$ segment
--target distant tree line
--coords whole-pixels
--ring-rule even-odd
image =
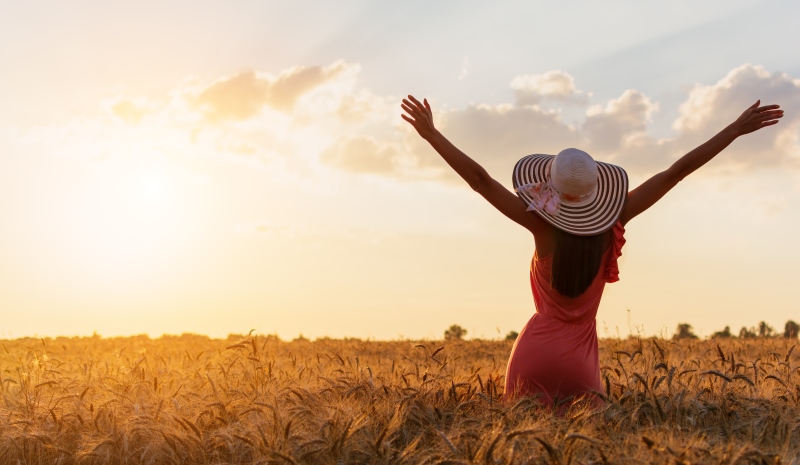
[[[711,338],[760,338],[781,337],[794,339],[798,338],[800,331],[800,324],[790,320],[785,323],[783,334],[776,332],[774,328],[764,321],[762,321],[755,327],[742,327],[737,336],[732,333],[728,325],[722,330],[712,334]],[[696,339],[699,337],[693,332],[692,325],[685,323],[679,323],[672,339]]]
[[[445,340],[462,340],[467,333],[467,330],[457,324],[453,324],[444,332],[444,336]],[[505,337],[506,340],[516,340],[519,333],[516,331],[510,331]]]
[[[761,338],[782,337],[786,338],[797,339],[800,332],[800,324],[790,320],[785,323],[783,334],[776,332],[774,328],[764,321],[762,321],[755,327],[742,327],[737,336],[732,333],[729,326],[725,326],[724,330],[714,332],[711,337],[714,338]],[[698,336],[694,333],[691,325],[687,323],[680,323],[677,326],[673,339],[698,339]],[[456,324],[452,324],[444,333],[445,340],[461,340],[466,336],[467,330]],[[514,331],[510,331],[504,339],[511,340],[515,340],[518,336],[518,332]]]

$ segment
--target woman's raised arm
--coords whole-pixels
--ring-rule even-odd
[[[434,127],[431,108],[426,99],[422,103],[409,94],[408,99],[403,99],[402,108],[408,114],[403,114],[402,118],[411,124],[421,137],[427,141],[440,155],[448,165],[476,191],[498,210],[510,219],[521,225],[533,233],[543,229],[546,225],[538,215],[527,212],[526,206],[518,197],[492,178],[484,168],[456,147]]]
[[[783,114],[778,105],[759,106],[760,100],[742,113],[740,117],[709,140],[688,153],[682,157],[666,170],[653,176],[628,194],[620,220],[623,225],[652,206],[684,178],[711,160],[737,138],[743,135],[751,133],[765,127],[776,124]]]

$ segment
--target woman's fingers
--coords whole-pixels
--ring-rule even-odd
[[[759,124],[763,123],[767,121],[774,121],[776,122],[782,118],[784,116],[781,114],[767,114],[769,115],[765,115],[754,118],[751,119],[751,123],[749,124]]]
[[[403,104],[405,105],[401,105],[402,108],[411,116],[416,120],[424,120],[424,115],[417,109],[412,106]]]
[[[416,120],[402,113],[401,117],[406,121],[412,125],[417,132],[420,132],[420,128],[421,129],[419,120]]]
[[[420,110],[420,108],[417,104],[413,102],[409,99],[404,99],[402,100],[403,104],[404,104],[416,110]]]
[[[758,125],[754,128],[760,128],[760,124],[766,121],[777,120],[783,117],[784,112],[781,110],[779,105],[774,104],[772,105],[768,105],[761,107],[752,107],[745,111],[739,120],[739,124],[752,127],[751,125]],[[751,131],[756,129],[751,129]]]
[[[774,104],[759,106],[761,102],[759,100],[751,106],[737,119],[735,123],[738,128],[739,134],[748,134],[759,130],[765,127],[777,124],[785,113],[780,109],[780,105]]]
[[[760,113],[754,116],[757,119],[766,119],[779,118],[783,116],[783,111],[781,110],[773,110],[771,111],[766,111],[762,113]]]
[[[776,124],[780,121],[779,118],[770,118],[766,119],[753,121],[745,125],[743,129],[743,134],[748,134],[759,130],[765,127],[771,126]]]
[[[408,104],[404,103],[400,105],[406,112],[412,115],[416,116],[419,112],[419,110]]]
[[[409,112],[419,116],[420,117],[424,116],[426,113],[424,108],[419,106],[417,103],[413,103],[408,101],[409,100],[404,99],[403,104],[407,107]]]
[[[415,122],[421,118],[417,109],[416,109],[409,103],[404,100],[400,107],[407,113],[401,115],[407,120]]]
[[[411,95],[408,96],[422,113],[428,116],[430,116],[430,112],[428,107],[419,102],[416,98]]]
[[[426,124],[432,126],[432,121],[431,114],[424,107],[420,107],[421,104],[415,99],[416,103],[412,103],[404,99],[403,101],[402,108],[412,116],[413,116],[418,123],[424,122]]]
[[[417,100],[416,98],[411,95],[408,96],[408,97],[413,103],[419,107],[419,108],[424,109],[424,105]]]
[[[774,120],[772,121],[762,122],[755,126],[751,127],[744,132],[746,134],[752,133],[757,131],[763,128],[774,125],[778,123],[778,120]]]
[[[418,109],[413,106],[409,104],[401,104],[401,106],[407,114],[401,114],[402,117],[416,127],[421,124],[425,121],[425,117]]]
[[[754,109],[754,112],[759,113],[766,111],[773,110],[780,108],[780,106],[776,104],[772,104],[774,105],[770,105],[759,107]]]

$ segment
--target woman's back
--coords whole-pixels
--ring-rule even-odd
[[[623,226],[618,221],[611,231],[611,243],[603,255],[600,267],[593,281],[582,294],[574,298],[564,296],[550,286],[553,255],[535,256],[531,265],[530,277],[536,312],[523,329],[513,347],[506,373],[506,398],[512,398],[518,395],[540,395],[545,404],[552,404],[556,399],[568,397],[580,397],[591,391],[602,392],[599,368],[599,357],[595,318],[606,282],[617,282],[619,273],[617,261],[625,242]]]
[[[598,272],[587,289],[575,298],[564,296],[551,286],[554,256],[553,249],[547,250],[540,256],[538,246],[531,265],[530,280],[537,312],[543,313],[566,322],[576,324],[586,323],[595,318],[606,282],[614,282],[618,280],[618,270],[617,259],[621,254],[621,249],[625,242],[624,235],[624,227],[618,222],[609,232]]]

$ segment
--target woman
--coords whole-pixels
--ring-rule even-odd
[[[430,105],[409,95],[401,105],[406,114],[402,115],[414,128],[470,186],[503,214],[532,233],[536,245],[530,275],[536,312],[520,333],[514,345],[506,371],[505,398],[510,399],[517,395],[535,395],[548,406],[558,399],[582,397],[593,392],[602,392],[595,318],[605,283],[618,281],[617,258],[622,254],[624,227],[629,221],[653,205],[685,177],[707,163],[738,137],[777,123],[783,114],[778,105],[759,106],[760,100],[750,107],[735,121],[712,138],[629,192],[626,172],[618,166],[596,162],[585,152],[575,149],[565,149],[557,155],[528,155],[517,162],[513,174],[513,183],[517,196],[491,177],[485,169],[454,146],[434,127]]]

